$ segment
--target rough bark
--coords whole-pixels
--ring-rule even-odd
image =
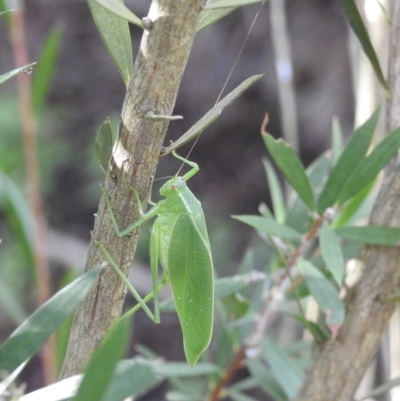
[[[395,307],[394,303],[378,303],[377,298],[388,296],[400,291],[400,247],[374,247],[368,246],[363,249],[360,256],[364,269],[362,277],[346,301],[347,313],[345,322],[336,341],[325,345],[323,349],[316,357],[307,375],[306,381],[303,386],[297,399],[299,401],[347,401],[351,400],[365,371],[379,348],[381,337],[387,326]],[[392,161],[385,171],[383,182],[370,219],[371,224],[400,227],[400,158],[398,154]],[[394,5],[394,13],[391,26],[389,60],[389,75],[388,79],[393,99],[387,103],[386,128],[387,133],[400,125],[400,2],[397,0]]]
[[[148,16],[153,22],[152,30],[144,32],[130,83],[124,101],[118,135],[107,177],[104,185],[111,200],[119,227],[124,228],[139,218],[135,197],[131,187],[136,188],[145,205],[148,199],[153,178],[160,152],[168,126],[168,122],[152,122],[143,118],[148,110],[154,109],[164,115],[171,115],[173,110],[178,90],[192,45],[195,32],[196,22],[203,0],[153,0]],[[67,352],[60,378],[68,377],[82,371],[109,327],[120,315],[126,290],[122,282],[111,267],[106,267],[100,276],[98,282],[76,311],[70,335]],[[128,272],[132,262],[140,229],[135,230],[130,237],[119,238],[113,228],[104,198],[102,197],[95,222],[93,236],[106,246],[125,274]],[[105,261],[105,256],[92,239],[85,269],[87,271]]]

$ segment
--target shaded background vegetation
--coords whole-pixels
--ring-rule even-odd
[[[117,123],[125,90],[124,85],[99,36],[86,3],[81,1],[50,2],[46,0],[30,0],[26,7],[27,40],[32,60],[37,60],[47,36],[54,28],[60,31],[59,53],[40,126],[42,185],[49,228],[49,250],[55,279],[59,280],[67,268],[84,269],[85,248],[89,240],[100,193],[99,184],[103,179],[101,170],[94,158],[93,145],[95,133],[100,123],[109,115]],[[276,136],[281,136],[281,126],[274,55],[270,34],[270,19],[269,4],[264,4],[248,42],[228,84],[228,90],[252,74],[265,72],[264,78],[241,97],[202,135],[190,158],[200,164],[201,173],[191,180],[191,188],[203,204],[214,249],[215,266],[219,275],[232,274],[250,242],[256,241],[252,230],[230,220],[230,214],[256,213],[259,203],[268,199],[261,159],[267,155],[260,139],[259,129],[265,110],[270,113],[269,131]],[[353,124],[353,94],[348,45],[348,30],[342,10],[336,1],[296,1],[287,3],[287,14],[293,61],[294,87],[296,95],[300,153],[306,164],[329,147],[332,117],[338,116],[345,134],[350,134]],[[183,121],[172,124],[168,136],[170,140],[176,138],[214,105],[260,5],[243,7],[198,34],[182,84],[175,111],[185,117]],[[23,158],[14,81],[0,87],[0,169],[22,184],[24,180]],[[30,262],[25,252],[19,252],[19,243],[9,230],[13,223],[2,213],[1,234],[3,241],[0,257],[0,271],[14,286],[15,294],[25,294],[21,301],[30,313],[34,308],[32,289],[33,271],[27,268]],[[171,359],[183,356],[175,317],[165,315],[162,320],[166,333],[159,330],[154,334],[151,321],[137,318],[135,340],[145,344]],[[0,71],[12,70],[13,62],[5,22],[0,23]],[[171,157],[163,159],[157,172],[158,178],[174,174],[179,166]],[[149,1],[134,0],[125,2],[138,16],[146,15]],[[2,339],[9,334],[14,324],[3,310],[2,315]],[[135,55],[142,31],[131,25]],[[138,258],[146,263],[148,247],[144,240]],[[188,151],[187,147],[180,150],[183,155]]]

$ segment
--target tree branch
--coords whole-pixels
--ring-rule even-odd
[[[307,375],[307,379],[303,386],[297,399],[299,401],[314,401],[318,400],[331,401],[347,401],[351,400],[365,371],[376,353],[380,344],[381,337],[387,326],[395,307],[395,303],[382,303],[378,302],[379,297],[392,295],[400,290],[400,247],[391,248],[366,246],[361,253],[360,258],[364,267],[362,278],[348,296],[346,301],[347,317],[336,341],[325,345],[322,351],[316,357]],[[397,155],[386,169],[384,179],[370,219],[372,224],[400,228],[400,159]],[[392,19],[389,58],[389,85],[393,98],[387,105],[387,113],[386,126],[388,132],[400,125],[400,2],[396,0],[394,6],[394,15]]]
[[[154,122],[144,119],[145,112],[152,110],[164,115],[171,115],[180,83],[194,39],[197,18],[204,0],[153,0],[148,16],[153,22],[152,30],[144,32],[130,83],[126,95],[122,111],[122,118],[107,177],[105,181],[105,187],[110,197],[118,224],[122,229],[140,218],[132,187],[136,188],[143,203],[147,203],[153,178],[168,125],[168,121]],[[76,311],[70,335],[67,353],[61,375],[62,379],[81,372],[109,327],[120,316],[125,292],[125,286],[110,266],[102,272],[96,285]],[[130,237],[119,238],[113,228],[104,198],[102,197],[95,223],[93,237],[105,245],[125,274],[128,272],[132,262],[140,229],[135,230]],[[106,260],[105,256],[92,240],[89,251],[85,271],[89,270]]]

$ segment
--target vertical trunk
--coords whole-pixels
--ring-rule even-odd
[[[386,303],[382,304],[376,301],[380,297],[390,295],[400,291],[400,247],[394,248],[365,246],[360,256],[364,269],[362,278],[347,298],[347,314],[345,322],[336,341],[325,345],[323,350],[316,357],[307,375],[306,381],[297,399],[299,401],[347,401],[351,400],[364,373],[375,354],[380,344],[381,337],[395,308],[395,303]],[[383,182],[370,219],[372,224],[400,228],[400,204],[399,200],[400,182],[400,159],[397,155],[386,169]],[[400,1],[395,0],[390,36],[389,63],[389,85],[393,98],[387,103],[386,129],[387,133],[400,125]]]
[[[147,202],[160,151],[168,126],[168,122],[152,122],[144,119],[144,114],[152,108],[165,115],[171,115],[173,110],[179,86],[193,42],[197,18],[204,0],[153,0],[148,16],[153,22],[152,29],[144,32],[130,83],[125,97],[116,145],[104,186],[111,199],[118,224],[121,228],[127,226],[139,218],[135,197],[131,187],[136,188],[143,203]],[[70,335],[67,353],[61,375],[63,379],[82,371],[112,322],[120,316],[125,290],[123,283],[110,267],[102,272],[96,285],[76,311]],[[93,232],[93,236],[106,246],[124,273],[128,272],[132,262],[140,229],[135,230],[130,237],[120,238],[116,235],[103,197],[100,202]],[[91,241],[85,271],[89,270],[103,262],[105,258],[100,249]]]

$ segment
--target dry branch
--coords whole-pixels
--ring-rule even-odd
[[[104,185],[111,199],[119,227],[125,227],[139,218],[135,197],[131,187],[137,188],[144,205],[148,199],[153,178],[160,152],[168,126],[168,122],[152,122],[144,119],[145,113],[153,109],[164,115],[171,115],[173,110],[178,90],[192,45],[195,32],[197,18],[204,0],[153,0],[148,16],[153,22],[152,30],[144,32],[130,83],[126,95],[122,111],[122,119],[108,174]],[[106,268],[100,276],[97,284],[76,311],[70,335],[67,353],[61,375],[64,378],[81,372],[109,327],[120,315],[126,288],[112,268]],[[100,202],[93,233],[94,237],[105,244],[124,273],[128,272],[132,262],[140,229],[135,230],[130,237],[120,239],[116,234],[111,222],[103,197]],[[89,270],[103,262],[105,258],[103,252],[92,242],[89,251],[85,271]]]
[[[307,374],[306,381],[296,401],[351,401],[364,373],[379,348],[382,335],[386,329],[395,307],[395,303],[379,303],[378,299],[400,291],[400,248],[376,247],[368,246],[363,249],[360,256],[364,269],[361,279],[346,299],[347,313],[345,322],[336,341],[325,345],[323,349],[316,357]],[[400,228],[400,159],[398,155],[386,169],[383,182],[370,219],[372,224]],[[392,20],[389,56],[389,85],[392,95],[392,100],[387,104],[386,131],[389,132],[400,124],[400,3],[398,0],[394,4],[394,14]]]

